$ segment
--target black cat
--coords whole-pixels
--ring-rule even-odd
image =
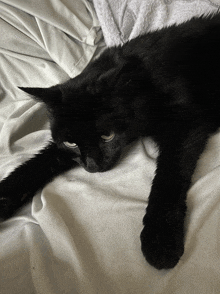
[[[12,215],[41,188],[55,177],[79,164],[89,172],[103,172],[112,168],[120,156],[122,149],[128,144],[141,136],[152,136],[157,143],[160,151],[157,162],[157,170],[153,182],[146,214],[143,221],[144,227],[141,234],[142,250],[147,261],[158,269],[175,267],[184,251],[184,219],[186,211],[186,196],[197,161],[205,146],[208,138],[220,125],[220,14],[214,16],[195,18],[178,26],[173,26],[138,37],[119,47],[108,48],[97,60],[93,62],[78,76],[62,84],[47,88],[20,88],[26,92],[34,96],[36,100],[43,101],[48,109],[53,141],[42,151],[19,167],[0,183],[0,215],[3,220]]]

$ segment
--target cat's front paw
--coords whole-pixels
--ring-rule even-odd
[[[163,216],[151,216],[146,215],[144,219],[144,227],[141,233],[141,239],[142,251],[148,263],[158,269],[170,269],[176,266],[184,252],[184,218],[182,215],[180,219],[176,219],[174,214],[170,213],[169,217]]]

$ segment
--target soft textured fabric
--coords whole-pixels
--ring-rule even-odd
[[[186,233],[185,252],[179,263],[174,269],[159,271],[147,264],[141,252],[139,236],[142,229],[142,222],[156,166],[157,149],[151,138],[143,138],[125,150],[122,160],[110,172],[91,174],[79,167],[58,177],[35,196],[32,202],[21,210],[17,215],[0,225],[0,294],[34,293],[41,294],[79,294],[180,294],[191,293],[199,294],[220,293],[220,229],[220,180],[220,132],[211,137],[204,153],[199,161],[188,196],[188,210],[186,222]],[[0,177],[5,176],[15,167],[29,157],[48,141],[50,134],[44,106],[34,101],[16,87],[48,86],[64,81],[80,72],[103,48],[102,35],[91,1],[79,0],[50,0],[26,1],[22,0],[10,1],[0,1],[0,125]],[[180,6],[199,5],[200,1],[170,1],[164,4],[168,8],[172,5]],[[153,28],[161,12],[156,5],[149,21]],[[210,1],[202,1],[208,5]]]
[[[148,31],[159,29],[165,26],[168,26],[175,23],[177,24],[185,21],[195,16],[199,16],[203,14],[208,14],[216,11],[220,6],[220,2],[216,0],[138,0],[93,0],[96,9],[97,15],[100,21],[107,46],[112,46],[121,44],[135,37]]]

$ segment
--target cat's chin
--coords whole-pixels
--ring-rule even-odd
[[[87,172],[92,173],[102,172],[106,170],[101,169],[97,167],[98,168],[93,167],[95,168],[90,168],[83,166],[82,166]]]
[[[91,173],[95,173],[104,172],[101,170],[93,170],[85,168],[84,168],[87,172]]]
[[[109,166],[102,168],[104,167],[97,167],[99,166],[95,167],[88,167],[83,164],[80,165],[88,172],[91,173],[100,173],[105,172],[110,170],[114,165]]]
[[[88,157],[84,160],[80,157],[71,158],[76,162],[88,172],[91,173],[100,173],[108,171],[112,169],[117,163],[121,155],[121,152],[117,152],[111,159],[110,161],[108,158],[108,160],[104,158],[105,159],[101,161],[101,159],[98,164],[97,161],[91,157]]]
[[[83,163],[81,159],[77,158],[73,160],[75,161],[88,172],[90,173],[105,172],[111,169],[114,165],[115,164],[108,165],[104,167],[99,166],[94,164],[89,164],[87,165]]]

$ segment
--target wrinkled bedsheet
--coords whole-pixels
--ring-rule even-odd
[[[86,294],[138,294],[191,293],[195,294],[220,293],[220,146],[220,132],[216,132],[210,139],[196,169],[188,195],[188,212],[186,222],[186,241],[185,252],[178,265],[172,270],[157,270],[147,264],[141,253],[139,235],[142,229],[142,222],[156,166],[157,148],[151,138],[143,138],[126,149],[120,163],[110,171],[103,173],[90,174],[79,167],[58,177],[35,196],[32,202],[22,209],[16,216],[0,224],[0,294],[32,293],[43,294],[79,293]],[[104,47],[100,25],[91,1],[81,0],[36,0],[5,0],[0,2],[0,174],[1,179],[19,164],[31,156],[47,143],[50,138],[49,126],[44,106],[34,101],[16,87],[40,86],[45,87],[62,82],[80,73],[90,61],[102,51]],[[199,1],[179,1],[175,4],[185,5],[199,5]],[[204,1],[212,10],[217,9],[217,1]],[[169,9],[175,1],[162,1],[167,8],[167,19],[169,16]],[[157,10],[156,5],[151,16],[152,27]]]
[[[96,10],[98,18],[99,18],[107,46],[121,45],[127,41],[130,40],[147,31],[152,31],[174,24],[178,24],[190,19],[195,16],[211,14],[219,9],[220,5],[220,0],[123,0],[93,0]]]

